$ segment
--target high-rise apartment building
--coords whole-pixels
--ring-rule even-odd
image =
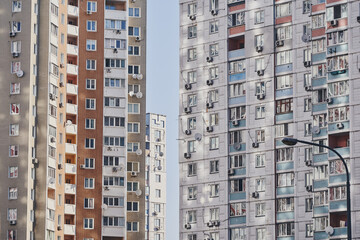
[[[69,240],[73,239],[90,240],[102,240],[144,239],[147,232],[146,198],[152,197],[145,193],[146,154],[146,97],[146,0],[91,0],[87,1],[69,0],[10,0],[0,2],[0,18],[2,23],[0,37],[2,57],[0,64],[0,77],[3,106],[1,110],[3,135],[1,146],[2,152],[1,180],[2,184],[0,198],[2,202],[0,236],[9,240],[26,239]]]
[[[344,167],[337,156],[323,148],[300,145],[290,147],[281,143],[282,137],[292,137],[327,145],[339,151],[346,160],[351,173],[352,239],[360,238],[360,205],[356,199],[360,193],[358,189],[360,172],[358,144],[360,138],[357,120],[360,100],[357,96],[359,73],[360,6],[358,1],[325,0],[297,1],[280,0],[276,1],[258,0],[249,1],[237,0],[180,0],[180,104],[179,133],[180,189],[180,239],[193,240],[198,239],[261,240],[276,239],[280,240],[309,239],[347,239],[346,177]]]

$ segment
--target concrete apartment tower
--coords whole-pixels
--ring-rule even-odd
[[[259,240],[330,239],[347,239],[346,178],[344,167],[339,159],[326,149],[299,144],[293,147],[286,146],[280,141],[284,137],[292,137],[328,145],[338,150],[346,160],[351,172],[352,238],[360,238],[360,207],[359,196],[360,170],[358,145],[360,137],[358,120],[360,99],[357,92],[359,88],[359,71],[360,7],[358,1],[325,0],[297,1],[280,0],[276,1],[260,0],[247,1],[239,0],[180,0],[180,101],[179,112],[180,210],[180,239],[192,240],[199,239]]]
[[[91,0],[87,1],[69,0],[9,0],[0,2],[0,19],[2,23],[0,37],[2,59],[0,63],[0,77],[3,106],[1,110],[2,120],[0,125],[3,132],[0,146],[2,154],[0,199],[2,203],[1,211],[0,238],[11,240],[23,239],[70,240],[74,239],[89,240],[104,240],[145,239],[146,229],[145,173],[146,117],[146,0]]]

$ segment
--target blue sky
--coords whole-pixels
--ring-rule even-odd
[[[178,80],[179,72],[179,12],[177,0],[148,0],[147,4],[148,8],[147,37],[147,112],[159,113],[167,115],[167,223],[167,235],[166,239],[179,240],[178,227],[179,219],[178,214],[179,210],[178,205],[179,200],[178,187],[178,176],[179,178],[177,141],[178,129],[178,88],[179,84]]]

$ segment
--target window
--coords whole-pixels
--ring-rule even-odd
[[[213,79],[217,79],[219,76],[219,68],[217,67],[212,67],[210,68],[209,69],[209,78],[215,80]]]
[[[193,139],[192,141],[188,141],[188,147],[187,145],[188,149],[188,152],[191,153],[196,152],[195,143],[195,142]]]
[[[93,21],[87,20],[87,31],[90,32],[96,32],[96,26],[97,22],[95,21]]]
[[[140,143],[136,142],[128,142],[127,145],[127,152],[133,152],[133,153],[137,151],[139,148]]]
[[[255,119],[261,119],[265,118],[265,105],[259,105],[261,106],[256,106],[255,109]]]
[[[130,192],[134,192],[138,190],[139,188],[139,184],[138,182],[134,182],[128,181],[127,184],[127,191]]]
[[[140,8],[129,8],[129,17],[140,17]]]
[[[218,10],[219,6],[219,0],[210,0],[210,11],[213,10]]]
[[[197,79],[197,72],[195,71],[189,71],[187,74],[187,83],[193,84],[191,83],[196,83]]]
[[[103,220],[103,226],[125,226],[125,218],[123,217],[105,217],[104,215]]]
[[[210,34],[217,33],[219,29],[219,22],[217,21],[214,21],[210,22],[209,32]]]
[[[232,169],[236,168],[240,168],[245,167],[245,155],[233,155],[229,157],[230,164],[230,168]]]
[[[256,203],[255,208],[256,208],[255,211],[256,209],[255,216],[258,217],[265,216],[265,203]]]
[[[312,77],[315,78],[325,77],[326,75],[326,64],[321,64],[317,65],[313,65],[312,68]]]
[[[9,136],[18,136],[19,134],[19,124],[10,124],[9,129]]]
[[[328,71],[336,71],[348,69],[348,55],[344,55],[342,56],[338,56],[327,58],[327,67]]]
[[[96,12],[97,10],[97,2],[92,1],[88,1],[87,4],[87,11],[92,12]]]
[[[313,230],[318,231],[324,231],[325,229],[328,225],[328,217],[316,217],[318,218],[314,218],[315,229]]]
[[[11,27],[11,31],[14,32],[21,32],[21,22],[16,21],[12,21]]]
[[[124,20],[117,20],[105,19],[105,29],[120,30],[126,30],[126,21]],[[129,34],[130,36],[130,31]]]
[[[197,59],[197,53],[196,48],[190,48],[192,49],[188,49],[188,61],[193,61]]]
[[[18,176],[18,167],[9,167],[8,172],[8,177],[11,178],[17,178]]]
[[[210,162],[210,174],[214,173],[218,173],[219,171],[219,160],[213,160],[211,161]]]
[[[276,18],[284,17],[286,16],[290,16],[292,13],[291,9],[292,5],[291,7],[291,2],[286,3],[277,5],[276,4],[276,8],[275,10],[276,14]]]
[[[231,203],[230,206],[230,214],[228,214],[232,217],[237,216],[246,216],[246,203]]]
[[[209,50],[210,56],[218,56],[219,50],[219,44],[212,44],[209,46]]]
[[[140,66],[136,65],[128,65],[128,74],[139,74],[140,72]]]
[[[18,191],[16,187],[10,187],[8,190],[8,199],[11,200],[17,199],[18,195]]]
[[[260,11],[255,12],[255,24],[265,23],[264,22],[264,10]]]
[[[95,179],[93,178],[85,178],[84,181],[84,188],[87,189],[94,189],[94,183]]]
[[[120,107],[124,108],[125,106],[125,98],[111,97],[105,97],[105,104],[103,104],[107,107]]]
[[[277,100],[276,103],[276,114],[278,114],[289,113],[293,111],[292,109],[293,105],[293,99],[291,98],[287,99]]]
[[[350,94],[349,93],[349,81],[342,81],[338,82],[330,83],[328,85],[328,97],[341,96]]]
[[[139,172],[139,163],[137,162],[127,162],[127,171],[130,172]]]
[[[219,184],[211,184],[210,187],[210,195],[211,199],[213,197],[218,197],[219,195],[219,186],[220,188]]]
[[[277,200],[277,212],[281,212],[294,211],[294,198],[292,197],[288,197],[290,198],[281,198]]]
[[[96,99],[88,99],[87,97],[86,101],[85,108],[89,110],[95,110],[96,108]]]
[[[160,189],[156,189],[155,192],[156,197],[159,198],[161,197],[161,190]]]
[[[14,240],[18,239],[17,236],[17,231],[15,230],[7,230],[7,237],[8,235],[7,240]]]
[[[84,201],[84,208],[87,209],[93,209],[94,207],[94,198],[85,198]]]
[[[19,146],[17,145],[10,145],[9,148],[9,157],[18,157],[19,153]]]
[[[127,222],[127,231],[134,232],[138,232],[138,222]]]
[[[104,203],[105,204],[112,207],[123,207],[124,205],[124,198],[122,197],[104,197],[103,201]]]
[[[242,132],[239,130],[235,131],[233,131],[229,132],[229,141],[230,145],[233,145],[237,143],[241,143],[242,141]]]
[[[293,222],[288,222],[290,223],[282,223],[278,224],[277,228],[278,230],[277,235],[278,237],[289,236],[293,236],[295,233],[295,227]]]
[[[287,147],[288,148],[284,148],[276,149],[276,158],[277,162],[290,161],[294,160],[293,159],[293,148]]]
[[[328,176],[328,165],[321,165],[319,166],[315,166],[314,169],[314,179],[317,180],[322,179],[326,179]]]
[[[348,120],[349,118],[349,111],[350,111],[348,106],[346,107],[341,107],[333,108],[328,110],[328,119],[330,123],[342,121]]]
[[[346,173],[345,167],[341,160],[336,160],[334,161],[330,161],[329,164],[330,171],[328,172],[331,174],[342,174]]]
[[[192,95],[188,95],[188,105],[189,107],[193,107],[197,105],[197,95],[195,94],[190,94]]]
[[[230,240],[245,240],[246,238],[246,228],[234,228],[230,229]]]
[[[52,3],[51,4],[51,13],[55,15],[56,16],[58,16],[58,7]]]
[[[327,149],[323,147],[318,147],[314,146],[313,151],[314,154],[324,153],[327,152]],[[323,145],[327,145],[327,141],[328,143],[327,139],[322,139],[324,140],[313,141],[316,143]]]
[[[219,149],[219,137],[211,137],[210,140],[210,150],[214,150]]]
[[[21,53],[21,41],[12,41],[11,44],[11,53]]]
[[[243,72],[245,71],[245,61],[243,60],[239,60],[237,61],[233,61],[229,63],[229,74],[233,74]]]
[[[293,84],[293,79],[292,75],[286,75],[282,76],[278,76],[276,79],[276,86],[277,90],[281,89],[292,88]]]
[[[197,187],[188,187],[188,200],[193,200],[197,199]]]
[[[282,40],[291,39],[292,37],[292,26],[287,26],[283,27],[280,27],[276,29],[276,40]]]
[[[125,138],[123,137],[117,137],[105,136],[104,139],[104,145],[109,146],[117,146],[124,147],[125,145]]]
[[[17,209],[15,208],[9,208],[8,211],[8,221],[16,221],[17,219]]]
[[[123,50],[126,49],[126,40],[124,39],[110,39],[106,38],[105,41],[105,48],[115,49],[119,49]]]
[[[187,211],[186,214],[187,223],[196,223],[197,219],[197,217],[196,210],[190,210],[192,211]]]
[[[260,142],[265,142],[265,130],[256,130],[255,133],[255,142],[262,143]]]
[[[12,12],[21,12],[22,5],[22,1],[17,1],[13,0],[12,3]]]
[[[128,123],[128,133],[139,133],[140,131],[139,132],[140,123]]]
[[[313,237],[314,233],[313,225],[312,223],[310,224],[306,224],[306,237]]]
[[[97,120],[93,119],[90,119],[86,118],[85,121],[85,129],[95,129],[95,121]]]
[[[85,148],[88,149],[95,149],[95,139],[93,138],[86,138],[85,141]]]
[[[266,228],[257,228],[256,231],[256,240],[266,240]]]
[[[339,31],[336,31],[328,33],[327,34],[327,46],[331,46],[343,43],[348,42],[348,34],[347,30],[343,30]]]
[[[103,185],[106,186],[124,186],[124,177],[110,177],[104,176],[104,180]],[[136,188],[135,192],[137,190]]]
[[[324,114],[318,114],[313,116],[313,122],[314,126],[316,126],[321,127],[319,128],[326,127],[327,125],[327,115],[326,113]]]
[[[195,3],[190,3],[192,4],[188,4],[188,16],[196,15],[197,11],[197,4]]]
[[[258,35],[256,35],[255,38],[255,47],[262,46],[264,46],[264,35],[262,34]]]
[[[265,62],[264,58],[259,58],[255,59],[255,72],[256,72],[260,70],[265,70]]]
[[[320,14],[312,16],[312,28],[315,29],[325,27],[325,14]]]
[[[231,27],[243,25],[245,24],[245,11],[241,12],[240,12],[228,15],[228,27]]]
[[[347,197],[347,193],[346,186],[340,186],[338,187],[331,187],[329,191],[330,193],[330,200],[332,201],[341,200],[345,200]]]
[[[197,26],[195,25],[193,26],[189,26],[188,29],[188,37],[189,39],[196,38],[197,36]]]
[[[243,192],[245,191],[246,181],[245,179],[234,179],[236,180],[231,180],[230,183],[230,192],[232,193],[239,192]]]
[[[287,51],[278,52],[276,55],[276,64],[277,66],[285,64],[288,64],[292,62],[292,54],[291,50],[287,50]]]
[[[265,154],[259,154],[255,155],[255,167],[264,167],[265,165]]]
[[[195,163],[191,163],[189,164],[188,165],[188,176],[196,176],[197,174],[197,164]]]
[[[328,190],[326,190],[324,191],[314,192],[314,206],[318,206],[327,205],[328,203]]]
[[[230,116],[229,116],[231,120],[235,120],[244,119],[246,118],[246,106],[237,106],[239,107],[234,107],[229,109]]]
[[[131,114],[139,114],[140,112],[140,104],[138,103],[128,103],[128,113]]]
[[[313,210],[313,198],[306,198],[305,201],[305,211],[308,212],[312,212]]]
[[[140,211],[139,210],[139,202],[127,202],[127,211],[136,212]]]
[[[138,46],[128,46],[128,55],[139,56],[140,56],[140,47]]]
[[[342,18],[346,18],[347,16],[347,3],[343,4],[337,5],[330,7],[329,6],[326,10],[326,20],[329,21]]]
[[[92,60],[88,59],[86,61],[86,69],[89,70],[96,70],[96,60]]]
[[[294,186],[294,173],[279,173],[281,174],[277,174],[277,187],[285,187]]]
[[[265,178],[261,178],[259,179],[255,179],[255,191],[261,192],[265,191],[266,186],[266,182]]]
[[[95,90],[96,88],[96,79],[86,79],[86,89],[91,90]]]
[[[138,27],[130,27],[129,25],[128,32],[128,36],[133,36],[137,37],[140,36],[140,28]]]
[[[230,97],[233,97],[244,96],[246,93],[245,83],[237,83],[235,84],[231,84],[230,87]]]
[[[191,117],[190,119],[189,117],[187,122],[188,128],[189,130],[193,130],[196,129],[196,117]]]
[[[219,122],[218,118],[219,120],[218,115],[218,113],[213,113],[215,114],[210,114],[210,126],[214,126],[218,125],[218,120]]]
[[[303,14],[308,13],[311,11],[311,7],[312,3],[311,5],[311,0],[305,0],[307,1],[303,1]]]
[[[91,40],[87,39],[86,42],[86,50],[89,51],[96,51],[96,40]]]
[[[109,78],[105,78],[105,87],[112,87],[121,88],[125,88],[125,79],[117,79]]]
[[[105,59],[105,67],[108,68],[125,68],[125,60],[123,59]]]
[[[304,101],[304,112],[306,112],[311,111],[312,107],[311,98],[305,98]]]
[[[94,219],[92,218],[84,218],[84,229],[94,229]]]

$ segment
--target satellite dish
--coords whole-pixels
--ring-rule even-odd
[[[104,204],[102,206],[103,209],[107,209],[108,207],[108,205]]]
[[[54,184],[55,183],[55,179],[54,178],[50,178],[49,180],[49,184]]]
[[[137,92],[136,95],[137,98],[142,98],[143,96],[142,92]]]
[[[240,150],[241,148],[241,143],[236,143],[234,146],[234,147],[236,150]]]
[[[195,136],[195,140],[200,141],[201,141],[202,137],[202,134],[198,133],[196,133]]]
[[[158,166],[157,168],[158,170],[162,170],[162,166]]]
[[[141,149],[137,149],[136,152],[137,155],[141,155],[142,154],[142,150]]]
[[[141,80],[143,79],[143,74],[138,74],[137,77],[140,81]]]
[[[136,94],[132,91],[130,91],[129,94],[130,97],[132,97]]]
[[[137,197],[141,196],[142,192],[139,188],[138,190],[136,190],[135,194],[137,195],[135,196],[139,196]]]
[[[330,226],[329,226],[325,228],[325,232],[329,235],[332,236],[334,233],[334,228]]]
[[[73,124],[72,123],[72,121],[71,120],[67,120],[66,124],[69,125]]]
[[[318,126],[314,126],[312,129],[312,133],[315,134],[319,134],[320,132],[320,127]]]
[[[137,79],[137,74],[133,74],[132,77],[133,79]]]
[[[302,41],[306,43],[310,41],[311,40],[311,36],[308,34],[304,34],[302,37]]]
[[[20,70],[16,72],[17,77],[19,78],[23,77],[24,73],[22,70]]]

